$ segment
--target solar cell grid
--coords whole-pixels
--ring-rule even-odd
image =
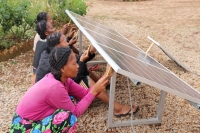
[[[200,93],[183,81],[169,70],[155,60],[149,56],[143,51],[128,40],[122,36],[117,32],[98,23],[83,17],[74,13],[70,12],[74,18],[76,22],[75,23],[79,25],[82,31],[86,36],[92,40],[92,44],[101,49],[96,49],[103,57],[109,57],[109,59],[104,59],[113,63],[111,66],[117,66],[116,72],[126,76],[137,80],[153,86],[160,89],[174,94],[179,96],[197,103],[200,103]]]
[[[94,31],[99,34],[107,37],[114,40],[119,42],[125,45],[127,45],[131,47],[141,51],[138,47],[122,36],[121,35],[117,35],[113,33],[106,30],[103,30],[102,28],[95,26],[92,25],[88,23],[86,23],[82,21],[78,21],[80,20],[77,21],[87,30]]]
[[[72,12],[70,12],[77,20],[81,20],[89,23],[96,26],[96,27],[100,27],[105,30],[108,31],[109,31],[114,34],[121,36],[119,33],[114,30],[107,27],[101,24],[91,20],[83,17],[79,15]]]
[[[116,50],[117,51],[121,52],[128,56],[130,56],[139,60],[147,63],[164,70],[169,71],[169,70],[164,67],[148,56],[143,52],[139,51],[138,50],[131,47],[128,47],[130,46],[123,43],[121,43],[116,40],[112,39],[107,36],[105,36],[101,34],[99,34],[96,32],[91,31],[86,29],[87,32],[95,39],[97,43],[105,45]]]
[[[107,32],[118,37],[123,37],[121,35],[116,32],[111,31],[113,30],[103,28],[96,25],[94,25],[88,22],[84,21],[80,19],[77,19],[78,22],[84,27],[88,29],[93,30],[98,32],[99,31],[102,33],[107,33]]]
[[[183,82],[180,82],[180,79],[175,76],[174,74],[164,71],[160,69],[156,69],[156,68],[150,65],[145,65],[141,62],[128,56],[123,55],[123,54],[112,50],[105,46],[100,44],[102,47],[119,66],[124,70],[130,72],[139,76],[155,82],[164,86],[180,92],[184,94],[184,93],[195,98],[200,99],[200,94],[198,93],[189,86]]]

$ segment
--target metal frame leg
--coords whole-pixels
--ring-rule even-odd
[[[109,101],[108,118],[108,127],[116,127],[127,126],[131,126],[131,122],[133,125],[152,124],[161,123],[162,114],[164,109],[164,105],[166,94],[166,92],[162,90],[161,90],[158,106],[157,113],[155,118],[144,119],[140,119],[132,120],[133,121],[129,120],[125,121],[121,121],[113,122],[113,118],[114,102],[115,91],[116,81],[116,74],[115,72],[111,79],[111,83],[110,92]]]
[[[79,55],[82,55],[82,33],[79,29],[79,38],[78,36],[79,44]]]
[[[161,122],[162,114],[164,109],[164,105],[166,94],[166,92],[162,90],[160,92],[160,97],[158,105],[157,113],[156,117],[158,120],[160,124]]]
[[[115,89],[116,83],[116,73],[115,71],[112,77],[111,76],[110,88],[109,103],[108,118],[108,127],[111,127],[113,122],[112,120],[113,118],[114,104]]]
[[[87,64],[104,64],[108,63],[104,60],[100,61],[88,61]]]

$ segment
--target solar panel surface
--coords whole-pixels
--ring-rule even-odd
[[[111,29],[104,26],[103,25],[81,16],[72,12],[66,10],[66,12],[71,18],[78,27],[92,43],[97,50],[104,58],[115,70],[116,72],[144,83],[148,84],[157,88],[176,95],[181,97],[192,101],[200,104],[200,93],[192,87],[183,81],[173,73],[155,60],[151,57],[145,54],[146,53],[132,43],[127,39],[114,30]]]

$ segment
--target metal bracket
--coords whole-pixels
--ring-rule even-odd
[[[164,109],[164,100],[165,102],[166,92],[162,90],[161,89],[160,97],[158,105],[157,113],[155,118],[143,119],[138,120],[137,118],[137,120],[133,120],[121,121],[113,122],[113,118],[114,104],[115,91],[116,83],[116,74],[115,72],[111,78],[111,81],[109,100],[108,118],[108,127],[116,127],[127,126],[131,126],[131,122],[134,125],[151,124],[161,123],[162,114]]]

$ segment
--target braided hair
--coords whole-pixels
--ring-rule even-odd
[[[47,20],[47,13],[45,12],[40,12],[37,16],[36,21],[35,19],[35,24],[36,24],[41,21],[44,20],[48,21]]]
[[[54,47],[50,53],[49,58],[49,62],[51,67],[50,68],[51,73],[54,75],[55,79],[59,80],[60,81],[62,74],[61,76],[61,72],[60,69],[66,64],[71,53],[72,52],[70,48],[66,47],[55,47],[55,49]]]
[[[43,20],[41,21],[36,24],[36,28],[35,29],[36,31],[39,35],[41,39],[45,39],[46,37],[45,33],[47,30],[46,25],[47,27],[47,21],[45,20]]]
[[[47,37],[47,45],[48,47],[46,49],[47,53],[49,54],[54,47],[60,43],[61,33],[59,32],[55,32],[51,34]]]

